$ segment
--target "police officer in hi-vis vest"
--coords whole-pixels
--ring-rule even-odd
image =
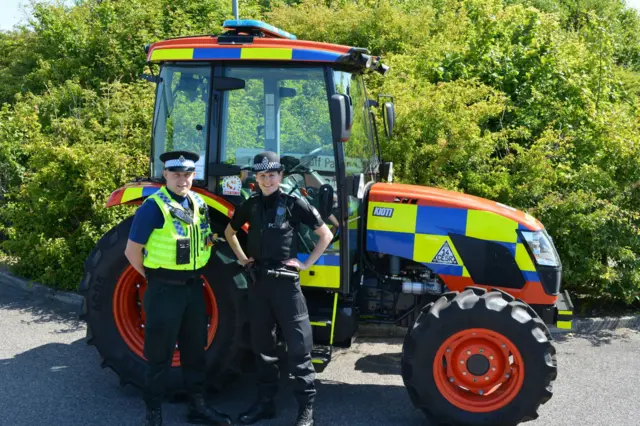
[[[289,371],[296,379],[294,391],[299,407],[296,426],[310,426],[314,425],[313,406],[316,392],[314,383],[315,373],[311,358],[312,344],[312,332],[306,302],[301,290],[298,271],[307,269],[313,265],[326,249],[332,239],[333,235],[316,210],[305,200],[286,194],[280,190],[283,169],[277,154],[267,151],[254,157],[253,169],[260,191],[241,204],[236,210],[225,232],[226,239],[242,264],[256,269],[256,279],[249,287],[249,298],[252,347],[257,356],[258,368],[258,399],[238,420],[243,424],[251,424],[263,419],[276,417],[274,399],[277,389],[279,374],[277,363],[275,329],[276,321],[280,326],[287,346]],[[309,226],[320,238],[312,252],[304,263],[297,259],[297,236],[300,223]],[[243,251],[236,236],[237,231],[247,222],[249,222],[247,256]]]
[[[231,424],[230,417],[207,406],[204,399],[206,370],[205,351],[207,340],[206,312],[201,271],[211,256],[211,246],[214,240],[209,224],[207,207],[202,198],[190,190],[192,185],[199,156],[193,152],[177,151],[162,154],[159,159],[164,162],[163,174],[167,185],[147,198],[136,212],[130,233],[125,254],[133,267],[146,278],[148,284],[143,301],[146,314],[144,354],[148,364],[144,394],[146,409],[146,425],[162,425],[161,403],[164,396],[166,378],[170,368],[175,347],[178,342],[182,372],[186,388],[189,395],[187,422],[194,424],[222,425]]]

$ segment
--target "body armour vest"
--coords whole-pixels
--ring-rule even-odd
[[[209,223],[207,206],[199,195],[191,191],[187,195],[195,212],[186,211],[181,205],[171,198],[165,187],[150,196],[145,202],[156,202],[164,217],[163,228],[154,230],[145,246],[143,265],[147,268],[156,269],[160,268],[174,270],[183,271],[200,269],[206,265],[211,255],[211,250],[206,249],[206,239],[211,233]]]
[[[297,225],[291,223],[291,210],[296,198],[280,192],[276,201],[265,207],[261,194],[252,195],[253,202],[250,216],[248,238],[248,254],[256,260],[264,262],[285,260],[297,256]]]

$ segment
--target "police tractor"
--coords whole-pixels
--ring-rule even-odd
[[[254,154],[267,150],[278,153],[285,168],[282,189],[313,204],[335,235],[330,246],[314,266],[299,274],[314,330],[313,362],[319,372],[328,367],[334,347],[350,347],[361,324],[386,324],[407,327],[401,358],[401,372],[410,400],[433,424],[512,425],[536,418],[539,407],[550,399],[558,368],[550,328],[571,329],[572,309],[568,293],[561,291],[561,262],[550,236],[538,220],[526,213],[493,201],[435,188],[393,183],[393,164],[380,159],[379,132],[393,138],[395,115],[393,96],[370,97],[362,77],[368,73],[388,74],[390,68],[363,48],[303,40],[259,20],[225,20],[223,34],[175,38],[145,46],[148,63],[158,65],[159,72],[144,77],[156,86],[149,175],[112,192],[106,207],[140,203],[163,185],[161,153],[173,150],[189,150],[200,154],[193,190],[202,196],[208,206],[212,229],[221,236],[236,207],[258,189],[250,164]],[[104,365],[116,371],[122,384],[143,385],[146,281],[129,265],[124,253],[132,220],[131,216],[105,234],[87,259],[79,290],[84,295],[83,316],[87,323],[87,342],[96,346]],[[203,274],[208,320],[206,360],[210,388],[219,389],[252,365],[247,308],[247,274],[225,242],[220,242]],[[304,260],[314,247],[316,235],[303,225],[298,234],[299,260]],[[177,346],[170,376],[170,390],[179,394],[182,388]],[[237,234],[242,244],[246,244],[246,228]]]

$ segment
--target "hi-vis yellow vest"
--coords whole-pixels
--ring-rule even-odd
[[[161,268],[175,270],[191,270],[198,269],[206,265],[211,255],[211,250],[206,248],[206,239],[211,233],[206,214],[201,212],[208,208],[200,196],[192,191],[187,194],[194,208],[193,223],[189,224],[171,214],[172,209],[178,209],[186,215],[188,214],[179,203],[172,199],[164,186],[144,202],[156,202],[162,212],[164,219],[163,228],[154,230],[145,246],[143,263],[146,268],[156,269]],[[190,238],[191,253],[190,262],[178,265],[176,260],[177,246],[177,239]]]

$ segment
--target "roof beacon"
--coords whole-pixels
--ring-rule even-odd
[[[261,32],[268,36],[276,38],[282,38],[294,40],[298,40],[296,36],[273,26],[257,20],[226,20],[223,24],[224,29],[229,30],[234,30],[238,32],[247,32],[250,34],[257,32]]]

